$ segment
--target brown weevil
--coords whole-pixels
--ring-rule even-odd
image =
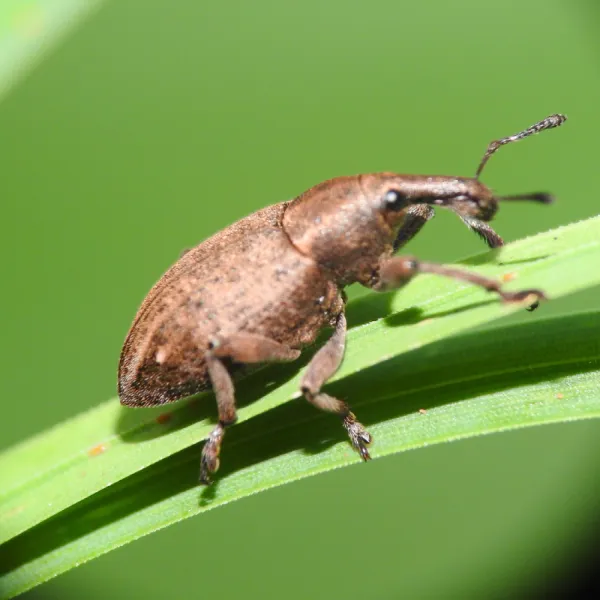
[[[478,179],[488,159],[500,146],[561,125],[567,118],[557,113],[515,135],[490,143],[474,178],[380,173],[338,177],[319,184],[292,200],[269,206],[236,222],[185,253],[153,287],[140,308],[124,343],[119,365],[118,390],[122,405],[137,407],[163,405],[212,387],[217,399],[218,423],[202,448],[200,481],[207,483],[218,468],[220,448],[226,428],[237,420],[232,377],[247,364],[296,360],[302,347],[314,342],[320,330],[329,325],[335,332],[312,358],[301,380],[301,391],[310,404],[340,417],[352,444],[364,460],[370,459],[367,447],[373,439],[344,402],[321,391],[323,386],[339,367],[344,353],[346,330],[344,287],[355,282],[378,291],[401,288],[419,273],[432,273],[468,282],[495,293],[505,302],[536,302],[545,296],[540,290],[503,291],[500,282],[479,275],[406,256],[392,256],[416,234],[433,215],[433,206],[451,209],[492,248],[502,246],[502,240],[487,223],[496,213],[499,200],[530,200],[548,204],[552,197],[544,192],[498,197]]]

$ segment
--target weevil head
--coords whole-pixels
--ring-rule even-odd
[[[503,245],[503,239],[486,223],[492,220],[498,210],[498,199],[488,187],[475,178],[443,176],[402,175],[383,174],[388,176],[383,180],[384,187],[388,188],[387,194],[391,195],[395,192],[399,197],[398,202],[407,207],[415,207],[426,205],[430,207],[439,207],[451,210],[472,230],[480,236],[490,248],[495,248]],[[405,230],[396,239],[395,247],[401,246],[401,238],[405,237]],[[410,208],[405,208],[401,211],[403,220]]]
[[[377,173],[332,179],[317,185],[295,199],[289,204],[284,215],[283,227],[292,242],[302,253],[315,259],[318,263],[332,272],[339,283],[345,284],[357,281],[368,286],[376,279],[378,266],[382,258],[392,254],[395,240],[411,206],[422,204],[445,207],[454,211],[471,227],[476,228],[473,224],[490,220],[496,211],[497,203],[490,190],[477,180],[457,177],[401,175],[392,173]]]
[[[362,176],[362,186],[366,194],[374,197],[383,195],[388,200],[387,204],[388,212],[402,210],[410,206],[422,204],[447,208],[462,217],[468,217],[488,221],[492,219],[497,210],[497,200],[490,189],[478,180],[472,178],[443,176],[403,175],[391,173],[380,173]]]

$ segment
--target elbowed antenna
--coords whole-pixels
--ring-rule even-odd
[[[535,201],[544,204],[552,204],[554,201],[554,196],[551,194],[543,192],[536,193],[532,193],[511,195],[508,195],[497,197],[501,200],[512,200],[521,201],[519,200]]]
[[[547,129],[551,129],[562,125],[567,119],[566,115],[558,114],[554,114],[518,133],[501,139],[492,141],[489,145],[482,159],[476,172],[475,179],[478,179],[484,167],[491,156],[502,146],[512,142],[518,141]],[[502,199],[526,200],[524,199],[536,200],[544,203],[548,203],[547,194],[533,194],[528,196],[525,195],[521,196],[505,197]]]

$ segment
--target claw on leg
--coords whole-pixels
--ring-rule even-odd
[[[352,445],[358,452],[364,461],[370,460],[370,455],[366,446],[372,443],[372,437],[362,424],[358,421],[353,413],[349,412],[343,419],[343,425],[349,435]]]
[[[525,290],[514,292],[507,292],[500,290],[497,291],[505,302],[524,302],[530,305],[532,311],[539,306],[539,302],[547,299],[544,293],[541,290],[531,289],[529,290]]]
[[[211,433],[202,450],[200,475],[199,482],[205,485],[209,485],[212,483],[210,475],[218,470],[220,464],[219,457],[220,450],[225,431],[224,425],[219,423]]]

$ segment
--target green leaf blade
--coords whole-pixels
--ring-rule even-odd
[[[406,354],[336,384],[335,393],[370,391],[371,397],[356,404],[361,417],[375,437],[374,458],[442,442],[514,428],[600,416],[600,344],[588,334],[600,330],[600,313],[564,317],[459,336]],[[235,428],[224,451],[224,470],[214,488],[199,488],[196,481],[199,444],[184,450],[91,497],[2,547],[0,553],[7,570],[4,582],[11,594],[20,592],[89,559],[173,523],[259,491],[325,471],[360,462],[332,419],[299,401],[285,404]],[[523,359],[532,350],[526,341],[533,339],[542,351],[534,352],[525,363]],[[465,356],[475,357],[472,364],[465,363]]]

